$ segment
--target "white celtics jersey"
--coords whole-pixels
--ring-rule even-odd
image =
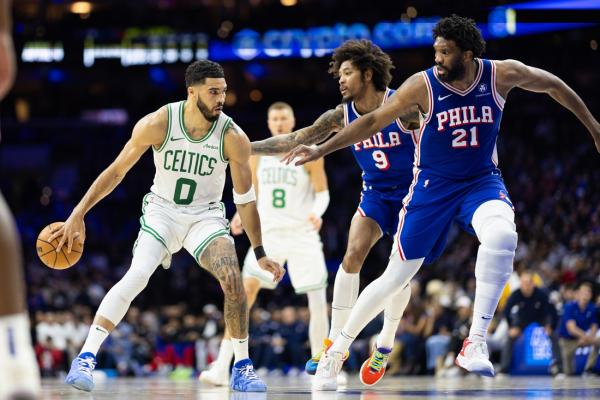
[[[264,230],[276,228],[293,228],[309,224],[308,217],[313,205],[315,197],[314,189],[309,176],[305,168],[301,166],[286,165],[280,161],[281,156],[260,156],[257,164],[258,196],[257,206],[261,219],[261,224]]]
[[[164,141],[160,148],[153,149],[156,172],[151,190],[155,194],[178,205],[198,205],[221,201],[226,177],[227,162],[224,157],[224,132],[233,120],[222,112],[219,117],[211,126],[208,133],[203,138],[198,140],[192,139],[186,131],[183,123],[184,107],[185,101],[168,104],[168,130]]]

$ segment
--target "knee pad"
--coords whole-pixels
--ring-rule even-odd
[[[389,293],[398,293],[399,288],[406,289],[405,287],[409,285],[410,281],[418,271],[423,263],[424,258],[409,260],[401,260],[397,251],[390,258],[388,265],[379,279],[383,278],[385,283],[389,289]]]
[[[150,275],[149,275],[137,270],[130,269],[120,281],[115,286],[120,297],[130,302],[145,288],[149,280]]]
[[[513,253],[516,250],[518,238],[514,221],[514,211],[505,203],[498,200],[492,200],[481,205],[476,211],[472,220],[472,224],[475,231],[482,246],[493,251],[504,251]]]
[[[115,286],[116,290],[122,298],[131,301],[145,288],[151,276],[164,258],[168,253],[165,247],[158,240],[143,232],[139,237],[137,243],[130,268],[119,282]]]

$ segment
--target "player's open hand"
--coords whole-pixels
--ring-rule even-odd
[[[51,235],[47,241],[51,242],[55,239],[60,237],[60,240],[56,248],[56,252],[60,252],[61,248],[67,243],[67,253],[71,253],[72,245],[73,247],[74,240],[78,240],[82,245],[85,240],[85,223],[82,215],[73,212],[68,219],[57,228],[54,229]]]
[[[310,222],[315,230],[318,231],[321,229],[322,223],[322,218],[316,215],[311,213],[308,217],[309,222]]]
[[[238,212],[236,212],[232,219],[230,223],[231,233],[235,236],[242,234],[244,230],[241,218]]]
[[[282,267],[275,261],[266,256],[259,259],[258,262],[260,268],[273,274],[274,278],[273,281],[278,282],[282,279],[285,274],[285,269]]]
[[[322,155],[319,146],[314,146],[298,145],[293,149],[285,155],[281,161],[286,163],[288,166],[290,163],[295,161],[294,165],[299,166],[318,159],[322,157]]]

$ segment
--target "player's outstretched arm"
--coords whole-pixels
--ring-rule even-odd
[[[165,107],[142,118],[135,126],[131,137],[117,157],[96,179],[71,214],[65,223],[55,230],[49,240],[59,237],[62,237],[57,247],[57,253],[66,242],[70,253],[73,241],[76,238],[83,243],[85,235],[84,217],[91,208],[114,190],[116,186],[120,183],[127,173],[137,162],[145,151],[151,146],[160,146],[164,140],[167,130],[167,111]]]
[[[534,92],[542,93],[546,93],[563,106],[572,112],[588,130],[594,139],[597,150],[600,152],[600,125],[594,117],[578,94],[559,78],[550,72],[537,68],[526,65],[516,60],[505,60],[503,61],[494,61],[497,68],[497,88],[500,94],[505,98],[510,90],[515,87]]]
[[[225,133],[224,144],[224,154],[229,161],[234,193],[234,200],[243,225],[246,233],[255,252],[258,263],[261,268],[270,272],[274,275],[274,281],[280,281],[285,272],[281,266],[267,257],[262,246],[262,240],[260,219],[256,205],[256,197],[253,188],[252,170],[250,166],[250,141],[240,127],[233,122]]]
[[[344,126],[344,115],[343,106],[339,105],[335,109],[329,110],[322,114],[312,125],[295,131],[288,134],[279,135],[264,140],[252,142],[252,154],[263,155],[269,155],[285,153],[302,144],[309,145],[319,143],[325,140],[332,134],[341,130]]]
[[[418,106],[421,111],[429,110],[426,85],[421,73],[417,73],[407,79],[393,95],[381,106],[375,110],[355,120],[327,141],[316,147],[310,147],[303,145],[298,146],[292,151],[285,155],[283,161],[290,162],[300,156],[295,164],[300,165],[324,156],[339,149],[369,138],[400,116],[409,114],[414,110],[414,106]]]
[[[14,81],[16,70],[16,65],[11,28],[11,0],[0,0],[0,99],[4,98],[5,94],[10,90]]]

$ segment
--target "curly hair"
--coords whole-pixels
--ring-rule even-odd
[[[388,86],[392,78],[391,71],[394,67],[391,58],[376,45],[370,41],[365,39],[359,40],[349,40],[345,42],[334,51],[328,72],[332,74],[334,77],[338,77],[341,64],[345,61],[349,61],[363,73],[370,68],[373,74],[372,81],[377,91],[384,91]]]
[[[186,88],[197,84],[203,84],[206,78],[224,78],[224,71],[221,65],[215,62],[208,60],[199,60],[192,63],[186,68],[185,74],[185,78]]]
[[[477,27],[474,20],[453,14],[452,16],[443,18],[436,24],[433,30],[433,38],[442,37],[445,39],[454,41],[459,48],[463,51],[472,51],[475,57],[480,57],[485,51],[486,44],[479,29]]]

